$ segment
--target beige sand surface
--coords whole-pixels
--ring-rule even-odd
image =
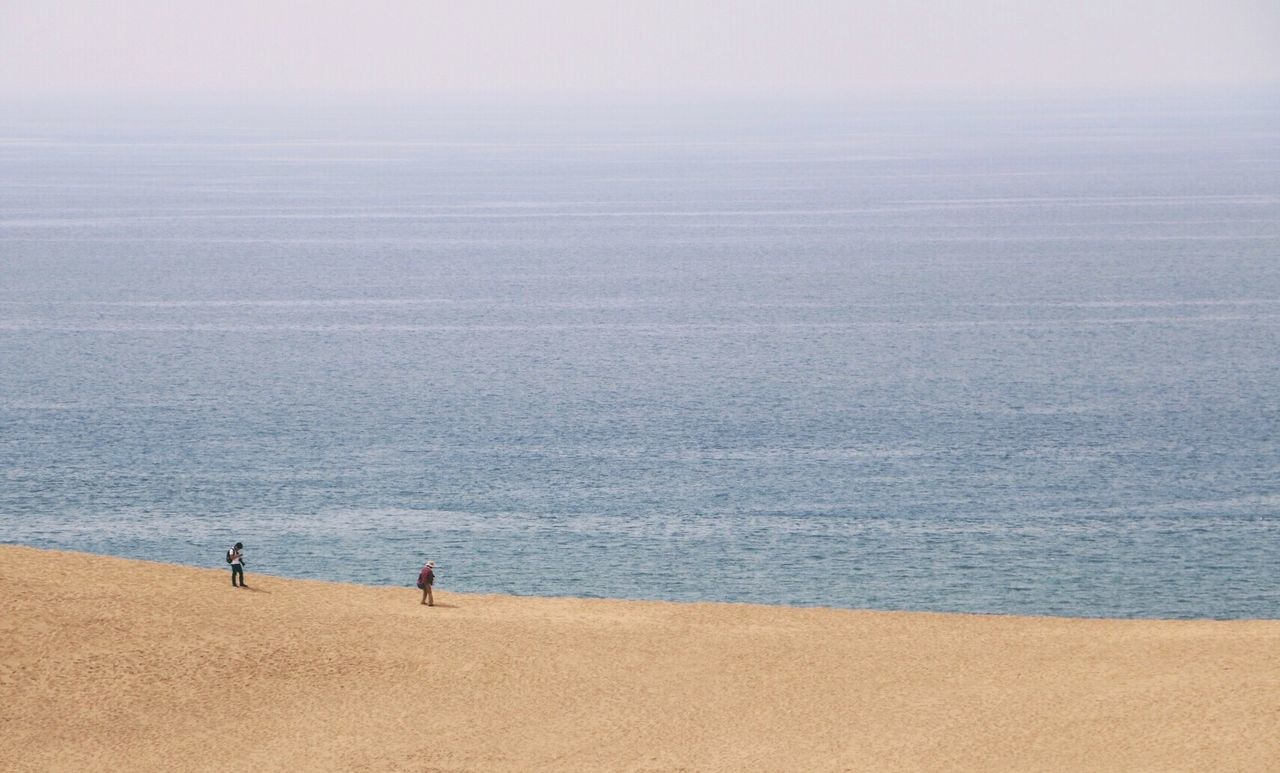
[[[0,545],[0,770],[835,770],[1280,770],[1280,621],[1182,622],[1075,620],[505,597],[437,593],[437,608],[420,607],[416,591],[249,576],[253,590],[233,590],[226,572]]]

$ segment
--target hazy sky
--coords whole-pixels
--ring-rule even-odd
[[[0,0],[0,94],[34,97],[65,95],[135,96],[210,91],[252,95],[286,92],[531,93],[721,92],[762,97],[1002,93],[1280,84],[1280,0],[1063,0],[1056,2],[982,0],[764,1],[549,0],[545,2],[363,0],[359,2],[264,0],[61,2],[57,0]]]

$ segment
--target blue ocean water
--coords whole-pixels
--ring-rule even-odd
[[[213,566],[231,541],[244,541],[250,572],[409,586],[425,558],[438,560],[442,588],[463,591],[1082,616],[1280,618],[1280,105],[1273,100],[1129,101],[1124,103],[893,107],[431,107],[300,113],[8,111],[0,126],[0,541]]]

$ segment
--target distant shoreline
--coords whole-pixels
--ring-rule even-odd
[[[469,589],[462,591],[448,590],[447,565],[440,565],[445,591],[464,597],[621,603],[625,604],[720,605],[735,607],[789,610],[808,610],[897,615],[925,615],[1028,620],[1135,622],[1210,623],[1280,622],[1280,618],[1264,617],[1175,617],[1080,615],[1047,613],[1023,613],[992,611],[963,611],[940,609],[902,609],[844,606],[825,604],[797,604],[716,599],[678,599],[654,597],[639,597],[635,598],[595,595],[517,593]],[[13,548],[60,554],[76,555],[200,571],[221,570],[214,561],[206,565],[152,558],[142,558],[61,547],[42,547],[19,542],[0,542],[0,552]],[[402,583],[370,583],[321,577],[307,577],[255,570],[258,562],[252,562],[251,575],[289,582],[316,583],[372,589],[407,589],[415,591],[412,576]]]

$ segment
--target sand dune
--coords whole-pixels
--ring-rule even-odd
[[[437,608],[419,606],[417,591],[249,576],[254,590],[234,591],[225,572],[0,545],[0,770],[480,770],[1123,770],[1280,770],[1280,621],[1190,622],[1075,620],[506,597],[437,593]]]

